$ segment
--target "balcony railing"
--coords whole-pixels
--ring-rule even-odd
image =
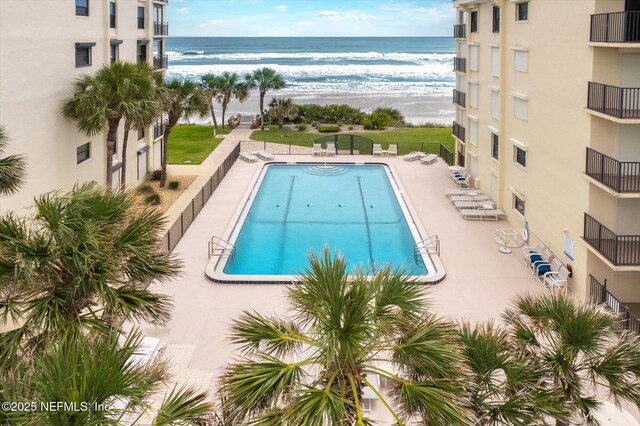
[[[156,22],[158,21],[154,22],[154,36],[168,36],[168,23],[166,22]]]
[[[466,73],[466,58],[459,57],[455,57],[454,60],[454,70],[457,71]]]
[[[466,107],[466,93],[454,89],[453,92],[453,103],[462,107]]]
[[[590,42],[618,43],[640,43],[640,11],[628,11],[626,12],[606,13],[591,15]]]
[[[453,125],[453,135],[464,142],[466,142],[465,135],[465,129],[463,126],[456,122],[454,122]]]
[[[454,38],[466,38],[466,24],[456,24],[458,25],[454,25]]]
[[[590,300],[592,304],[606,304],[609,309],[619,316],[619,328],[622,330],[628,330],[640,336],[640,319],[632,313],[627,305],[621,302],[611,293],[607,290],[606,281],[602,284],[590,274],[589,277]]]
[[[164,121],[156,122],[153,129],[154,140],[159,138],[163,136],[164,134],[165,127],[167,123],[166,120]]]
[[[586,174],[594,179],[615,190],[620,193],[627,192],[640,192],[640,162],[622,162],[587,147],[586,168]]]
[[[155,69],[164,69],[168,68],[168,58],[167,54],[162,56],[153,58],[153,64]]]
[[[623,266],[636,265],[640,265],[640,235],[618,235],[603,225],[585,212],[584,225],[584,240],[615,265]]]
[[[460,151],[458,151],[457,154],[457,163],[460,167],[464,167],[465,165],[465,155]]]
[[[592,82],[588,82],[588,108],[601,113],[623,119],[635,119],[640,118],[640,88],[625,88]]]

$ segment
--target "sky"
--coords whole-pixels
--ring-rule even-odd
[[[454,11],[451,0],[170,0],[168,8],[168,18],[171,36],[280,36],[284,37],[309,36],[451,36],[454,19]]]

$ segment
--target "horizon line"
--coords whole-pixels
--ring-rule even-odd
[[[437,35],[427,36],[357,36],[289,36],[261,36],[257,35],[245,36],[229,36],[207,35],[172,35],[167,38],[180,38],[195,37],[228,38],[453,38],[455,37],[451,36]]]

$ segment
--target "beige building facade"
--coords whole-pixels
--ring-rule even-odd
[[[0,213],[10,210],[18,210],[31,204],[34,196],[57,189],[71,189],[74,184],[92,181],[104,183],[106,174],[106,146],[104,133],[89,137],[77,132],[74,121],[64,118],[61,112],[63,100],[71,95],[73,81],[83,74],[90,74],[112,61],[151,62],[158,70],[168,67],[165,49],[168,26],[166,19],[167,0],[1,0],[0,5],[0,125],[4,126],[10,139],[8,153],[25,155],[27,162],[27,180],[20,192],[14,196],[0,198]],[[156,125],[144,130],[132,130],[129,137],[127,157],[127,185],[138,185],[148,173],[160,166],[161,138],[164,127],[160,119]],[[123,155],[121,148],[123,132],[121,127],[113,166],[114,185],[119,182]]]
[[[465,166],[472,176],[472,182],[490,196],[506,214],[511,226],[521,230],[528,223],[531,236],[529,243],[542,242],[564,263],[571,265],[573,273],[568,286],[582,301],[595,297],[607,299],[614,308],[626,308],[640,319],[640,180],[640,0],[455,0],[456,18],[455,26],[457,87],[454,96],[456,115],[454,130],[458,163]]]

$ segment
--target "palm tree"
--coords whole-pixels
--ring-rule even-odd
[[[269,104],[270,110],[270,115],[278,117],[278,125],[279,129],[283,129],[283,122],[285,117],[290,118],[295,115],[297,109],[291,98],[273,98]]]
[[[618,318],[603,306],[585,305],[570,296],[558,292],[534,296],[524,296],[517,298],[513,309],[505,311],[504,318],[508,323],[515,347],[529,360],[535,363],[549,389],[557,390],[560,394],[559,401],[566,405],[575,419],[594,424],[594,413],[601,404],[594,396],[596,387],[604,387],[616,401],[626,400],[638,405],[640,401],[640,362],[640,341],[638,337],[627,332],[619,332],[617,326]],[[567,425],[564,418],[556,417],[556,425]]]
[[[11,395],[12,401],[27,402],[54,402],[58,401],[75,404],[76,409],[60,407],[16,412],[4,411],[5,418],[0,417],[4,424],[31,425],[64,425],[68,426],[136,424],[150,407],[150,399],[161,390],[168,377],[166,364],[158,361],[145,365],[132,361],[142,338],[136,333],[131,333],[119,344],[120,333],[115,332],[94,338],[80,336],[73,341],[58,342],[49,349],[35,355],[34,368],[22,368],[14,371],[3,380],[0,389],[3,395]],[[166,396],[153,421],[153,425],[198,425],[211,424],[212,405],[206,401],[206,393],[200,393],[191,388],[174,388]]]
[[[19,187],[24,183],[26,162],[23,156],[19,155],[11,155],[0,159],[0,195],[8,196],[16,193]],[[0,154],[2,154],[8,145],[8,138],[4,126],[0,126]]]
[[[160,182],[160,186],[164,188],[166,181],[167,154],[168,140],[172,129],[182,117],[189,117],[195,114],[203,116],[207,113],[209,109],[206,99],[196,83],[186,79],[175,79],[164,83],[164,95],[163,108],[168,117],[168,119],[163,138],[163,143],[161,159],[162,173]]]
[[[527,359],[514,345],[507,330],[496,326],[491,323],[473,326],[466,322],[460,325],[461,340],[464,346],[463,351],[471,370],[471,378],[469,408],[474,413],[476,425],[504,425],[525,426],[533,424],[543,424],[546,416],[567,420],[569,415],[568,410],[560,401],[559,392],[555,389],[546,389],[543,373],[537,369],[538,363]]]
[[[245,78],[250,88],[257,88],[260,93],[260,103],[261,125],[261,129],[264,130],[264,99],[268,90],[279,90],[285,87],[285,82],[281,75],[271,68],[265,67],[264,68],[256,70],[252,73],[246,75]]]
[[[0,328],[11,328],[12,322],[17,326],[11,330],[0,333],[0,366],[27,359],[30,353],[43,349],[49,343],[60,340],[71,340],[83,333],[102,333],[117,327],[121,321],[146,321],[156,324],[165,324],[170,316],[171,303],[169,297],[151,292],[145,288],[153,280],[165,281],[178,275],[180,264],[175,257],[160,248],[160,231],[165,221],[162,213],[156,210],[138,210],[130,193],[110,190],[95,184],[85,184],[66,194],[50,193],[36,199],[33,216],[21,219],[12,213],[0,218]]]
[[[239,81],[241,80],[237,73],[224,72],[218,79],[219,87],[219,100],[222,106],[222,126],[224,129],[225,123],[225,115],[228,104],[234,98],[241,102],[242,102],[248,97],[249,87],[246,82]]]
[[[219,97],[219,90],[220,86],[219,77],[211,73],[201,76],[201,87],[204,95],[207,100],[211,115],[214,128],[217,128],[218,125],[214,107],[214,102],[220,102]]]
[[[300,278],[300,284],[288,289],[287,297],[291,307],[291,318],[268,317],[254,312],[245,312],[232,324],[231,341],[241,346],[242,358],[227,369],[222,378],[220,391],[222,410],[226,421],[232,423],[295,425],[359,425],[370,424],[362,409],[363,390],[368,387],[401,425],[408,418],[419,419],[430,424],[463,425],[469,420],[464,407],[464,383],[466,376],[458,339],[453,325],[424,312],[423,290],[402,272],[385,267],[370,277],[363,269],[350,276],[344,258],[330,254],[326,248],[320,258],[311,253],[309,269]],[[376,383],[376,377],[381,377],[390,383],[386,390],[391,397],[385,397]]]
[[[150,79],[138,72],[138,68],[135,64],[127,62],[116,62],[110,65],[105,65],[92,75],[84,75],[75,81],[73,85],[73,95],[64,101],[63,108],[63,113],[65,117],[75,120],[77,129],[82,133],[89,136],[95,136],[107,128],[106,141],[106,184],[107,188],[112,188],[112,172],[113,158],[117,145],[117,133],[120,122],[131,110],[139,106],[139,99],[152,91],[152,83]]]

